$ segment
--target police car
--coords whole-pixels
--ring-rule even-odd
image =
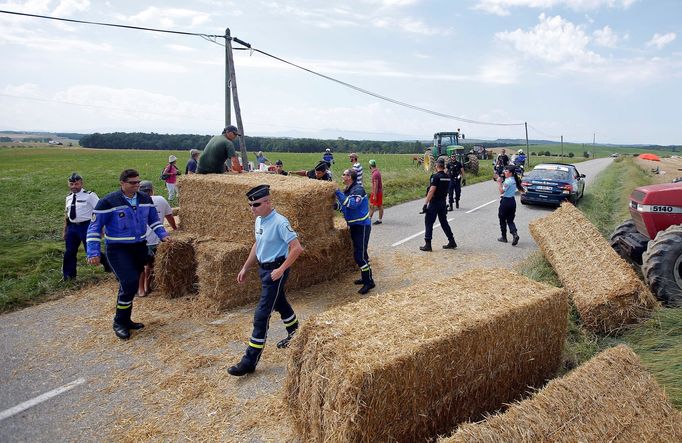
[[[533,170],[526,174],[523,178],[522,184],[526,190],[526,194],[521,194],[521,204],[538,204],[559,206],[563,200],[567,200],[574,204],[583,196],[585,184],[585,175],[579,173],[576,167],[571,164],[549,163],[543,163],[537,165]]]

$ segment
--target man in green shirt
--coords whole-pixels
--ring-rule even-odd
[[[225,173],[225,162],[231,158],[232,168],[233,172],[241,172],[242,168],[239,163],[234,146],[232,142],[240,134],[237,127],[230,125],[223,130],[222,135],[217,135],[211,138],[204,149],[198,161],[197,174],[221,173]]]

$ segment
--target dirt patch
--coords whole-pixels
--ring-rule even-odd
[[[655,183],[671,183],[674,178],[682,177],[682,157],[678,157],[676,158],[663,158],[659,161],[645,160],[638,158],[635,159],[636,163],[643,169],[648,172],[658,171],[658,173],[651,174]]]

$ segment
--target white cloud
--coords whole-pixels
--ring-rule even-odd
[[[134,15],[128,17],[120,16],[121,19],[137,25],[154,26],[162,26],[167,28],[171,28],[181,26],[187,26],[192,27],[200,25],[206,22],[210,19],[210,14],[205,12],[178,8],[160,8],[152,6]]]
[[[595,31],[593,33],[595,43],[601,46],[610,48],[614,48],[618,43],[621,39],[621,37],[615,33],[613,31],[608,25],[603,28]]]
[[[68,18],[75,13],[85,11],[89,9],[90,5],[89,0],[62,0],[57,6],[53,12],[52,10],[52,15],[58,17],[64,17]]]
[[[38,85],[31,83],[25,83],[20,85],[7,85],[2,89],[2,93],[7,95],[14,96],[34,98],[38,98],[42,96]]]
[[[510,43],[520,52],[529,57],[556,64],[572,64],[597,63],[601,61],[601,56],[587,49],[590,38],[582,28],[564,19],[560,16],[548,17],[544,13],[539,16],[539,24],[527,32],[520,29],[511,32],[507,31],[496,33],[495,37],[501,41]]]
[[[189,52],[194,52],[195,48],[189,46],[174,44],[168,44],[164,46],[169,49],[174,51],[186,53]]]
[[[672,32],[664,34],[655,33],[649,42],[647,42],[647,46],[654,46],[658,49],[662,49],[665,46],[672,42],[676,39],[676,33]]]
[[[582,11],[593,10],[605,7],[611,8],[618,7],[625,9],[629,8],[636,0],[478,0],[478,3],[472,8],[497,15],[509,15],[512,8],[526,7],[527,8],[546,9],[563,6],[578,11]]]

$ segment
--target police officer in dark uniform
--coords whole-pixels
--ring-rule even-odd
[[[436,163],[436,173],[430,177],[430,183],[423,210],[425,213],[425,245],[419,248],[423,251],[432,251],[431,243],[434,223],[437,217],[442,228],[448,239],[448,243],[442,247],[445,249],[455,249],[457,245],[452,231],[447,220],[447,210],[446,199],[449,187],[450,178],[444,171],[445,167],[445,163],[444,159],[438,159]]]
[[[77,255],[81,242],[86,248],[86,243],[87,231],[89,226],[93,211],[99,200],[96,193],[83,189],[83,179],[78,173],[74,172],[68,179],[68,185],[71,192],[66,196],[65,217],[63,236],[65,243],[65,250],[63,260],[63,279],[67,280],[76,278],[77,272]]]
[[[450,179],[450,184],[448,190],[448,198],[449,204],[448,211],[453,211],[453,190],[455,195],[454,202],[459,209],[459,202],[461,194],[461,188],[463,172],[463,165],[453,154],[447,164],[447,174]]]
[[[105,196],[96,204],[87,234],[87,250],[88,262],[93,265],[100,265],[100,241],[103,230],[109,263],[119,282],[116,312],[113,322],[113,329],[117,337],[124,340],[130,338],[130,330],[142,329],[144,324],[131,321],[133,301],[138,289],[139,279],[147,260],[148,250],[146,242],[147,227],[153,230],[161,241],[168,241],[169,237],[160,220],[152,198],[145,193],[139,192],[140,182],[139,173],[133,169],[126,169],[120,175],[121,189]]]
[[[238,283],[245,283],[247,272],[258,264],[258,273],[262,283],[261,296],[254,315],[253,330],[245,354],[239,363],[228,368],[228,374],[235,376],[241,376],[254,372],[263,351],[266,341],[270,317],[274,309],[279,313],[287,331],[287,337],[276,344],[278,348],[286,348],[299,326],[297,318],[285,295],[285,285],[288,278],[290,266],[294,263],[303,250],[296,233],[291,227],[287,218],[276,212],[271,203],[268,185],[260,185],[248,191],[247,196],[252,212],[256,217],[255,224],[256,241],[252,247],[249,255],[237,277]]]

